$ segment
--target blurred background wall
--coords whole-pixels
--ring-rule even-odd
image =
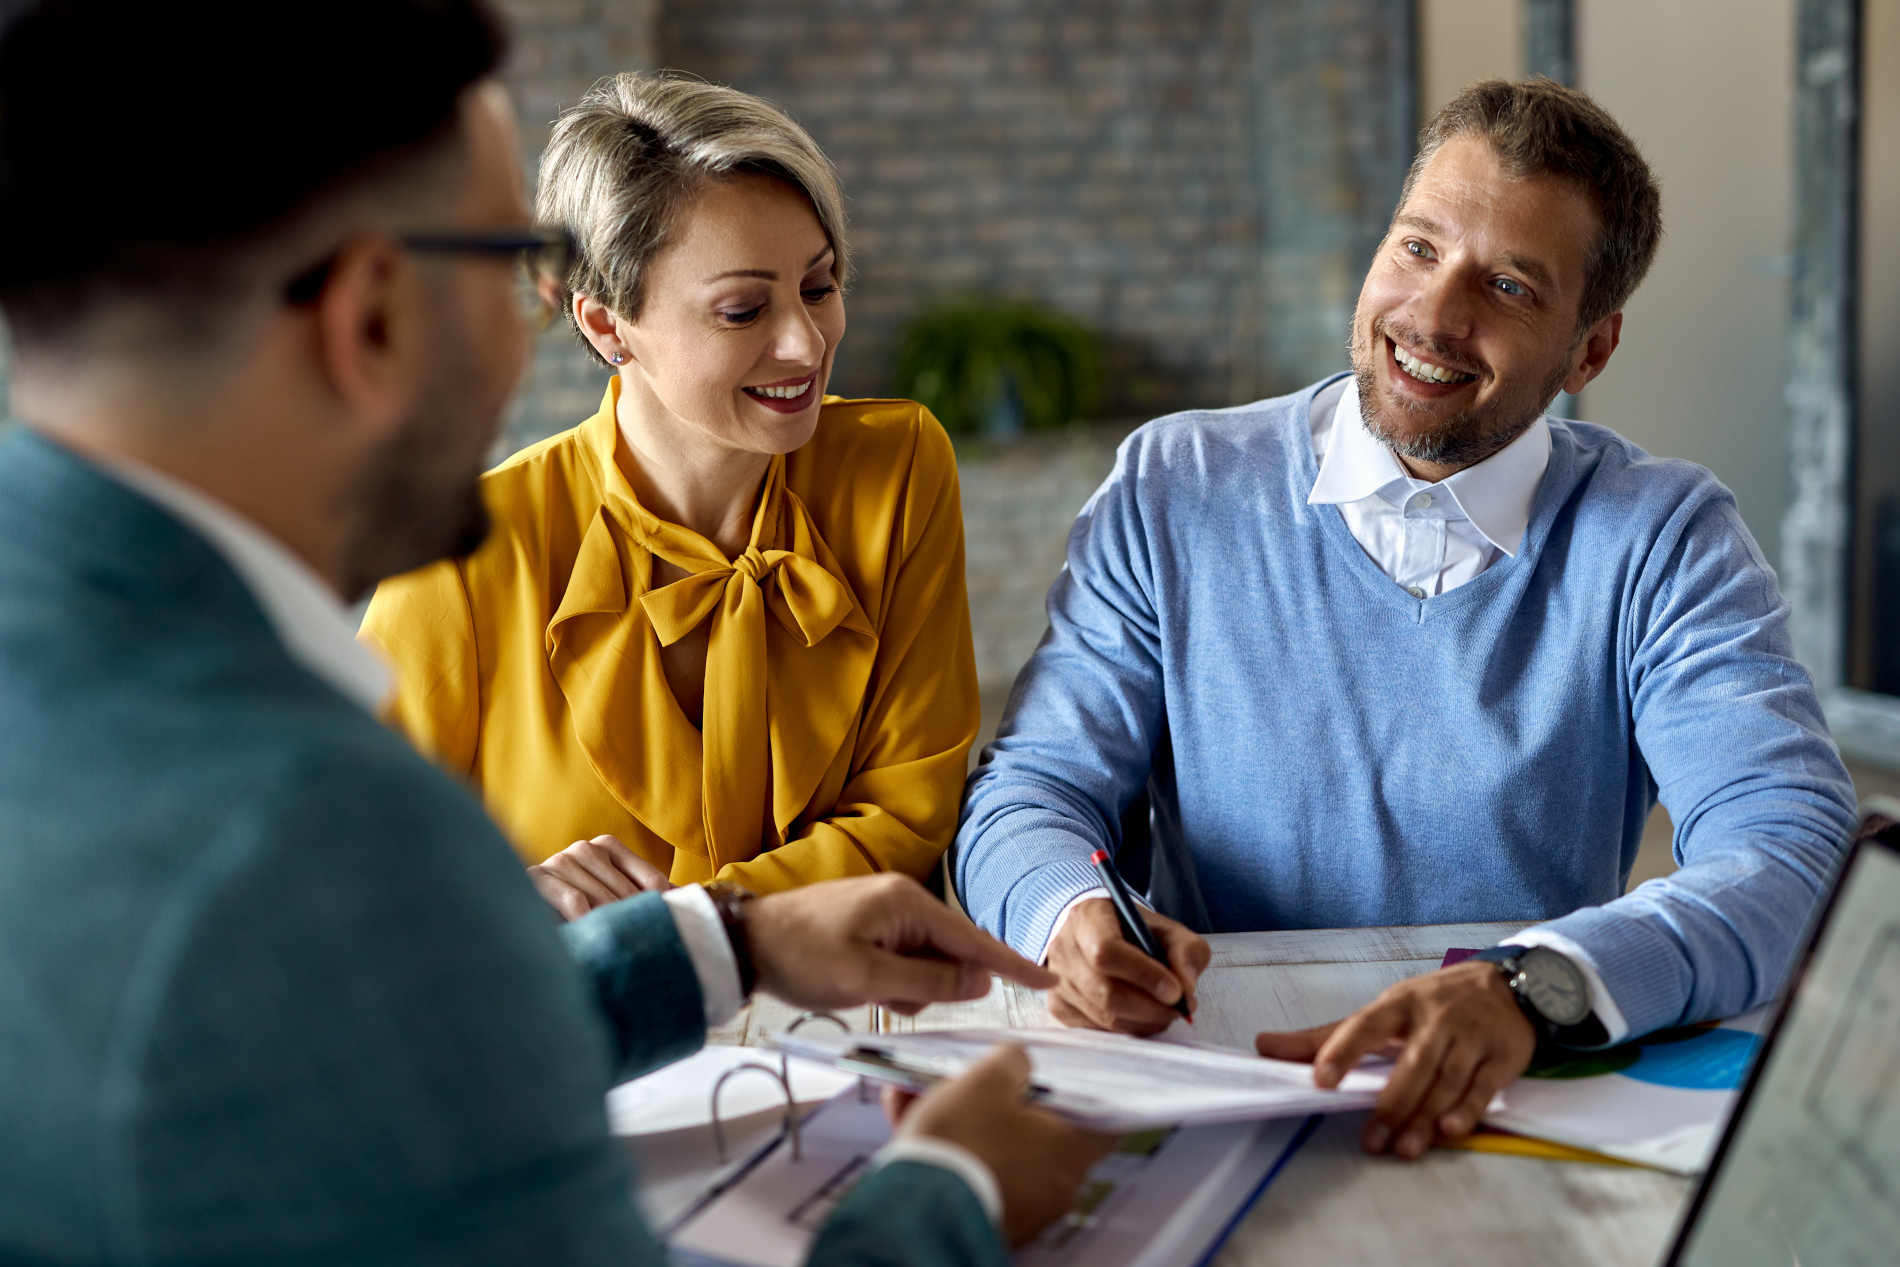
[[[662,65],[747,89],[781,104],[807,127],[840,168],[860,260],[849,304],[851,329],[832,381],[844,394],[888,394],[899,328],[933,301],[969,294],[1034,299],[1085,321],[1103,338],[1108,368],[1098,413],[1129,420],[1192,405],[1225,404],[1295,388],[1338,364],[1363,262],[1388,218],[1415,130],[1411,0],[820,0],[791,7],[780,0],[507,0],[522,46],[511,76],[530,146],[560,102],[572,100],[596,74]],[[515,443],[580,416],[599,398],[583,358],[548,351],[510,435]]]

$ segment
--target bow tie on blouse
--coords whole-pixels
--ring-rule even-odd
[[[746,550],[730,561],[699,533],[658,519],[630,499],[626,507],[603,508],[587,531],[573,574],[610,567],[617,581],[618,602],[599,594],[583,605],[593,613],[626,612],[631,588],[622,579],[622,547],[628,544],[689,574],[637,597],[660,647],[672,646],[710,620],[701,726],[701,832],[662,831],[677,847],[705,853],[713,868],[754,857],[766,841],[767,804],[800,806],[833,752],[774,752],[767,694],[782,684],[768,680],[768,639],[774,626],[800,647],[817,651],[816,660],[799,668],[821,681],[851,676],[861,660],[866,673],[876,645],[871,628],[801,500],[785,486],[783,457],[772,459]],[[638,672],[611,654],[588,655],[592,671],[564,674],[557,627],[577,614],[572,584],[548,630],[551,666],[563,683],[581,726],[579,693],[605,691],[610,697],[641,689]],[[621,797],[642,820],[666,816],[665,807],[642,808],[660,796],[677,801],[677,773],[668,779],[648,754],[645,785]],[[596,710],[632,722],[643,714],[636,699],[599,700]],[[604,777],[616,758],[603,753],[595,759]],[[774,830],[781,831],[794,809],[774,814]],[[616,792],[624,779],[607,779]]]

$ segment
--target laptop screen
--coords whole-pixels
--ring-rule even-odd
[[[1811,950],[1692,1204],[1669,1262],[1687,1267],[1890,1265],[1900,1260],[1900,828],[1859,844],[1839,880],[1816,929]]]

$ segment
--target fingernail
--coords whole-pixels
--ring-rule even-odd
[[[1397,1151],[1406,1158],[1415,1158],[1423,1153],[1426,1141],[1422,1135],[1415,1131],[1407,1134],[1401,1139],[1397,1147]]]
[[[1315,1066],[1315,1079],[1320,1085],[1330,1087],[1336,1085],[1342,1075],[1338,1066],[1331,1063],[1322,1063]]]
[[[1459,1135],[1465,1133],[1469,1128],[1466,1120],[1462,1113],[1454,1112],[1447,1115],[1441,1119],[1440,1128],[1446,1135]]]
[[[1390,1129],[1383,1124],[1375,1121],[1367,1126],[1362,1140],[1365,1151],[1373,1153],[1383,1152],[1390,1138]]]

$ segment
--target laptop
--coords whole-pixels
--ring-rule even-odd
[[[1668,1267],[1789,1267],[1887,1267],[1900,1262],[1900,826],[1870,814],[1812,928],[1802,962],[1742,1090],[1704,1177],[1688,1204],[1665,1262]]]

